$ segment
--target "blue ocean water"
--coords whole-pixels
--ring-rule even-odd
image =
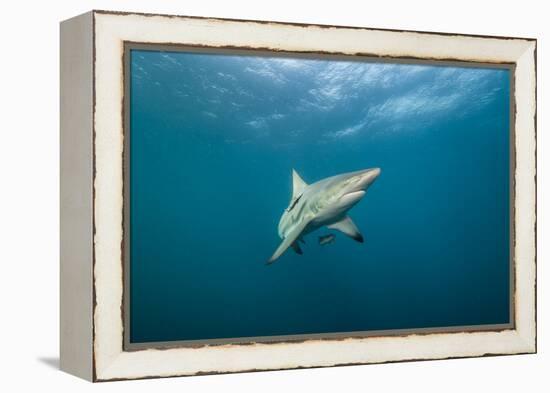
[[[131,343],[145,342],[493,324],[510,322],[509,240],[509,159],[510,77],[508,69],[383,63],[378,62],[141,50],[132,50],[130,63],[131,201],[131,264],[130,271]],[[291,169],[296,169],[307,183],[329,176],[379,166],[383,171],[361,202],[349,212],[365,238],[363,245],[327,228],[308,235],[301,256],[289,249],[273,266],[264,264],[280,243],[276,226],[291,197]],[[335,233],[335,242],[320,247],[317,236]]]

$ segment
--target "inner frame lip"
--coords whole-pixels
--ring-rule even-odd
[[[157,43],[128,41],[124,40],[123,45],[122,66],[123,98],[122,112],[123,126],[123,230],[122,253],[123,289],[121,310],[123,325],[123,341],[122,350],[128,352],[149,349],[197,348],[206,346],[266,344],[299,343],[310,341],[391,337],[404,337],[412,335],[422,335],[452,333],[498,332],[516,329],[515,266],[514,241],[515,237],[515,173],[516,163],[515,142],[515,116],[516,112],[515,79],[516,64],[509,62],[485,62],[470,60],[446,59],[436,59],[404,56],[400,57],[358,53],[354,54],[316,51],[294,51],[259,47],[215,46],[178,43]],[[314,333],[287,335],[184,340],[140,342],[131,342],[130,297],[130,194],[129,190],[130,176],[130,80],[130,63],[132,50],[141,50],[165,52],[180,52],[222,55],[255,56],[309,59],[324,59],[399,64],[415,64],[437,66],[450,66],[470,68],[491,68],[508,70],[510,86],[509,121],[509,194],[510,198],[509,215],[509,322],[501,324],[471,325],[360,331],[329,333]]]

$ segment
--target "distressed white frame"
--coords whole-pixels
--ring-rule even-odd
[[[94,380],[128,379],[149,377],[329,366],[351,364],[536,352],[536,249],[535,245],[536,213],[536,41],[531,39],[516,39],[334,27],[169,16],[92,12],[94,56],[94,127],[93,151],[95,164],[93,214],[95,233],[93,240],[93,291],[95,295],[92,367]],[[516,155],[515,182],[515,247],[513,251],[515,262],[515,329],[500,331],[439,333],[329,340],[312,339],[301,343],[259,343],[248,345],[223,345],[194,348],[151,349],[123,351],[123,319],[121,312],[123,289],[123,268],[121,248],[123,233],[123,43],[128,42],[194,45],[218,47],[243,47],[291,51],[348,54],[366,54],[384,57],[515,63],[515,151]]]

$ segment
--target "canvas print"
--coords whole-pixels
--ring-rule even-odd
[[[364,57],[308,55],[286,53],[162,47],[135,45],[126,51],[126,187],[127,286],[125,331],[129,345],[154,346],[216,342],[280,341],[299,339],[509,328],[512,324],[511,197],[510,169],[514,163],[511,148],[512,68],[498,65],[442,62],[386,61]]]

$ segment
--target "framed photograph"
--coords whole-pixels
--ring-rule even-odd
[[[61,23],[61,369],[89,380],[99,381],[529,353],[536,353],[536,39],[496,37],[256,21],[93,11]]]

